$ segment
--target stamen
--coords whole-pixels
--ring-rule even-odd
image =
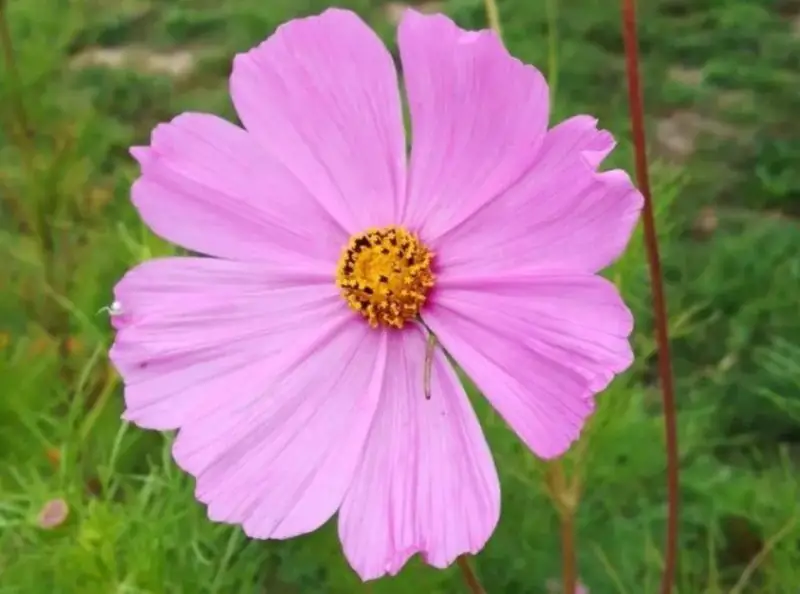
[[[351,238],[340,259],[335,281],[340,288],[342,295],[353,310],[363,315],[371,327],[376,328],[380,325],[401,329],[404,324],[417,316],[425,302],[429,291],[433,287],[435,278],[431,270],[433,255],[415,235],[400,227],[391,226],[380,229],[372,229]]]

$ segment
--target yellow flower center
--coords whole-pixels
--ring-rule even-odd
[[[339,261],[336,277],[336,283],[349,306],[364,316],[371,327],[376,328],[381,324],[398,329],[417,315],[425,302],[429,290],[433,287],[435,278],[431,270],[433,255],[415,235],[400,227],[389,226],[381,229],[374,229],[352,236]]]

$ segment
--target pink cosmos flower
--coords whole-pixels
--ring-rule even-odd
[[[461,31],[448,18],[407,11],[399,27],[399,45],[410,116],[411,153],[407,156],[401,96],[392,57],[376,35],[352,12],[334,9],[285,24],[257,48],[236,57],[229,86],[243,129],[209,114],[186,113],[154,129],[150,145],[131,150],[143,169],[131,196],[143,220],[161,237],[208,256],[154,259],[131,270],[116,287],[113,317],[117,333],[111,356],[125,381],[125,419],[149,429],[179,429],[173,452],[178,464],[197,479],[196,493],[212,520],[238,524],[254,539],[284,539],[315,530],[336,514],[345,556],[364,580],[395,573],[417,552],[432,566],[445,567],[461,554],[480,551],[495,528],[500,508],[499,478],[478,421],[447,353],[453,358],[529,448],[543,459],[561,455],[578,436],[594,405],[594,395],[631,364],[632,317],[613,285],[596,274],[621,254],[636,223],[643,200],[623,171],[596,171],[615,143],[589,116],[574,117],[548,130],[548,86],[539,71],[512,58],[493,33]]]

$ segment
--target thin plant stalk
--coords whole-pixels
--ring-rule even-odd
[[[555,104],[558,84],[558,0],[545,0],[548,36],[548,84],[550,89],[551,105]]]
[[[485,10],[489,26],[502,40],[502,28],[499,10],[497,5],[496,0],[484,0]]]
[[[567,480],[562,461],[558,460],[552,463],[548,468],[546,474],[546,481],[549,494],[556,508],[559,518],[559,526],[561,542],[561,554],[562,594],[575,594],[578,583],[578,576],[575,519],[575,515],[579,498],[580,482],[576,479],[570,482]]]
[[[563,594],[575,594],[577,586],[577,561],[575,537],[575,514],[573,508],[560,515],[560,523],[561,548],[562,552],[562,590]]]
[[[457,558],[457,564],[462,574],[464,580],[471,594],[486,594],[486,591],[481,584],[471,565],[467,556],[466,555],[462,555]]]
[[[650,280],[658,355],[658,367],[663,409],[667,466],[667,519],[663,574],[660,589],[660,594],[671,594],[673,590],[677,558],[679,499],[679,455],[674,391],[666,304],[647,164],[644,112],[639,71],[639,58],[635,0],[622,0],[622,28],[625,52],[630,116],[635,153],[635,163],[637,182],[644,199],[643,217],[644,237]]]

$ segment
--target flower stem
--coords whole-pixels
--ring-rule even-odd
[[[562,582],[563,586],[562,591],[563,594],[575,594],[577,585],[577,569],[574,518],[574,511],[569,511],[561,517],[560,525],[562,558]]]
[[[575,533],[575,514],[578,502],[579,481],[575,480],[568,484],[564,471],[562,461],[556,461],[547,467],[546,480],[549,493],[559,516],[562,560],[562,594],[575,594],[578,582],[578,575]]]
[[[457,564],[469,589],[472,594],[487,594],[472,568],[466,555],[462,555],[457,558]]]
[[[551,105],[555,104],[558,85],[558,11],[557,0],[546,0],[545,5],[548,27],[548,66],[547,79],[550,89],[550,97]]]
[[[671,594],[673,589],[677,552],[679,500],[679,460],[674,391],[667,318],[663,281],[648,173],[644,123],[644,112],[640,82],[635,0],[622,0],[622,27],[625,51],[630,115],[635,152],[635,162],[638,184],[644,198],[643,218],[645,243],[650,279],[658,354],[658,366],[663,405],[666,445],[667,471],[667,521],[663,571],[660,594]]]
[[[502,39],[502,29],[498,6],[497,5],[496,0],[484,0],[485,10],[490,28],[495,31],[499,38]]]

